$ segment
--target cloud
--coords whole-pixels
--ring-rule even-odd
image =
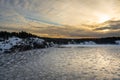
[[[120,25],[113,25],[115,26],[106,27],[102,27],[94,29],[97,30],[107,30],[105,29],[114,30],[119,30],[120,29]]]
[[[12,27],[0,26],[0,30],[7,31],[16,31],[14,32],[19,31],[25,30],[20,28],[21,27]]]
[[[91,37],[112,36],[115,34],[118,34],[118,32],[120,28],[120,13],[120,0],[76,0],[0,0],[0,25],[3,27],[0,27],[0,31],[4,29],[9,31],[10,30],[16,31],[23,30],[32,32],[37,34],[38,35],[54,36],[71,37]],[[102,20],[104,16],[108,16],[110,20],[103,23],[98,24],[99,20]],[[98,32],[106,29],[108,29],[112,31],[114,32],[104,33],[100,33]],[[114,18],[116,20],[111,20]]]
[[[63,36],[63,37],[70,37],[70,35],[72,35],[73,33],[78,33],[76,31],[81,31],[82,32],[82,30],[79,29],[79,30],[72,27],[65,27],[65,26],[46,26],[46,27],[33,27],[32,29],[29,29],[28,31],[32,32],[33,33],[39,34],[40,36],[43,36],[43,34],[48,34],[47,37],[54,37],[55,35],[56,37],[60,37],[61,36],[62,37]],[[71,36],[72,37],[72,36]]]
[[[108,21],[104,23],[109,24],[106,26],[100,27],[98,28],[93,29],[95,30],[103,30],[107,29],[112,30],[120,30],[120,20],[116,20],[118,21]]]
[[[30,17],[25,17],[28,19],[34,21],[40,22],[53,25],[60,26],[61,26],[63,25],[55,22],[45,20],[41,19],[43,20],[39,19]]]
[[[0,0],[1,6],[3,7],[7,6],[5,7],[10,8],[13,10],[14,10],[23,15],[27,15],[28,17],[28,15],[33,17],[37,17],[41,19],[46,19],[50,21],[52,21],[58,23],[64,24],[66,25],[70,24],[74,25],[83,23],[83,22],[87,23],[85,22],[93,22],[97,21],[101,14],[102,15],[110,15],[111,17],[115,16],[115,15],[118,10],[116,7],[119,7],[113,4],[118,0],[109,0],[109,2],[105,0],[99,0],[101,1],[95,0],[85,0],[87,1],[81,0],[59,0],[61,1],[55,0],[43,0],[45,1],[41,0]],[[94,5],[92,4],[95,3]],[[107,6],[106,4],[107,2]],[[114,9],[115,8],[117,9]]]

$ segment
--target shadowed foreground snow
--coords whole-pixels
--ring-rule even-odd
[[[84,46],[86,47],[81,47],[63,48],[52,48],[37,50],[23,52],[19,53],[7,54],[0,54],[0,80],[104,80],[102,79],[109,80],[120,80],[120,46],[108,46],[94,47],[96,46],[90,47],[88,47]]]

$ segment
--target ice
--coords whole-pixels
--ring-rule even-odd
[[[60,45],[57,47],[62,48],[75,48],[73,47],[79,48],[92,47],[105,47],[114,46],[118,46],[119,48],[119,45],[111,44],[93,44],[95,45],[91,44],[93,45],[89,44],[85,45],[86,44],[69,44],[67,45]]]
[[[0,80],[120,80],[120,46],[114,45],[103,46],[97,47],[96,46],[88,47],[87,48],[87,44],[85,47],[59,48],[54,48],[40,49],[22,52],[9,54],[0,54]]]

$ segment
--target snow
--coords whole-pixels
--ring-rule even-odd
[[[5,41],[14,46],[15,45],[16,45],[22,41],[23,40],[17,37],[11,37],[13,38],[9,38],[9,39]]]
[[[17,37],[12,37],[7,40],[3,40],[5,41],[0,42],[0,53],[4,53],[6,51],[10,51],[10,49],[17,45],[19,46],[20,45],[28,45],[32,46],[33,43],[39,44],[43,44],[44,40],[39,38],[30,38],[29,40],[27,39],[24,40]],[[30,44],[31,41],[32,44]]]
[[[114,42],[117,44],[120,45],[120,40],[118,40]]]
[[[22,41],[22,39],[15,37],[11,37],[13,38],[10,38],[7,40],[0,42],[0,53],[2,53],[7,50],[8,51],[14,46],[18,44]]]
[[[76,47],[79,48],[84,47],[82,48],[87,47],[102,47],[105,46],[103,47],[111,46],[120,46],[120,41],[116,41],[116,42],[116,44],[100,44],[96,44],[95,42],[91,41],[86,41],[84,42],[83,42],[79,44],[70,44],[60,45],[57,47],[64,48],[72,48]],[[118,44],[118,45],[115,45]]]
[[[43,39],[37,38],[30,38],[31,41],[33,41],[33,43],[41,44],[45,41]]]
[[[94,47],[74,48],[54,48],[40,49],[22,52],[18,53],[8,54],[0,54],[0,79],[3,80],[120,80],[120,46],[116,46],[118,45],[114,46],[110,46],[96,47],[92,48]]]
[[[99,46],[101,45],[97,45],[95,42],[91,41],[84,41],[86,42],[82,42],[79,44],[73,44],[61,45],[58,47],[91,47],[95,46]]]
[[[9,52],[10,52],[11,48],[12,50],[14,46],[29,46],[33,48],[36,46],[34,45],[44,45],[45,40],[38,38],[32,37],[24,39],[23,39],[16,37],[12,37],[7,40],[3,40],[1,37],[0,48],[0,53]],[[60,47],[62,48],[69,47],[100,47],[104,45],[105,46],[109,46],[112,44],[100,44],[102,45],[98,44],[97,44],[93,41],[85,41],[78,44],[76,44],[73,40],[70,44],[70,41],[69,44],[65,45],[61,45],[55,44],[52,42],[46,42],[46,46],[49,47],[54,47],[52,46],[56,47]],[[117,44],[120,45],[120,40],[115,41],[116,44],[115,45]]]
[[[79,44],[84,45],[96,45],[96,43],[92,41],[86,41],[82,43]]]

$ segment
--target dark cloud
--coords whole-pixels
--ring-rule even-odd
[[[47,34],[52,37],[54,34],[54,36],[58,36],[59,38],[59,36],[70,37],[76,37],[72,35],[76,34],[76,36],[81,33],[81,35],[84,30],[78,29],[76,29],[72,27],[58,26],[48,26],[46,27],[33,27],[34,29],[28,31],[35,33],[39,34],[37,33],[42,34]]]
[[[111,26],[107,27],[109,26],[103,27],[102,27],[94,29],[95,30],[103,30],[107,29],[112,30],[119,30],[120,28],[120,24],[118,25]]]
[[[120,20],[116,21],[108,21],[104,23],[109,24],[109,25],[102,27],[96,28],[93,30],[103,30],[107,29],[112,30],[119,30],[120,28]]]

